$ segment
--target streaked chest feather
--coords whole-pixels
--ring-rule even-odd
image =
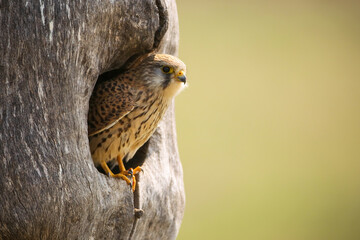
[[[96,164],[103,160],[107,162],[115,158],[119,155],[126,160],[131,159],[138,149],[148,140],[155,130],[159,122],[163,116],[169,104],[170,100],[162,98],[156,98],[152,99],[142,99],[141,104],[134,108],[134,110],[120,120],[112,127],[94,136],[90,137],[90,146],[93,159]]]

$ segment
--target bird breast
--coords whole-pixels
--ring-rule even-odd
[[[120,156],[125,162],[132,158],[140,147],[150,138],[164,114],[169,104],[169,100],[165,98],[160,97],[148,99],[148,97],[140,100],[140,104],[134,108],[131,112],[118,121],[114,126],[104,131],[89,138],[90,142],[90,147],[92,151],[92,157],[97,166],[103,159],[107,162],[110,161],[120,155]]]

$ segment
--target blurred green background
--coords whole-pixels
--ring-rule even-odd
[[[181,0],[177,2],[180,22],[180,57],[187,65],[189,87],[176,98],[176,112],[179,148],[183,166],[186,191],[186,211],[178,239],[250,239],[291,240],[316,239],[337,240],[360,239],[360,4],[355,1],[204,1]]]

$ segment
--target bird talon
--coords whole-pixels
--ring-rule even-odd
[[[136,184],[136,179],[134,174],[132,177],[133,182],[132,191],[135,192]]]
[[[123,165],[122,160],[121,162],[119,158],[120,173],[114,174],[108,167],[105,161],[103,161],[102,160],[101,165],[109,177],[117,178],[121,178],[126,181],[128,185],[130,185],[131,188],[133,192],[135,191],[136,187],[136,180],[135,175],[139,173],[141,171],[143,171],[141,167],[139,166],[134,169],[133,168],[129,168],[127,171]]]
[[[131,177],[132,175],[133,177],[134,172],[132,168],[128,169],[127,171]]]
[[[134,169],[133,168],[133,173],[134,175],[139,173],[140,171],[143,172],[143,169],[139,166],[137,167]]]

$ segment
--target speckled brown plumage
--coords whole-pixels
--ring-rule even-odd
[[[127,71],[111,79],[97,84],[91,97],[89,106],[88,125],[89,138],[91,153],[95,164],[103,167],[106,173],[113,177],[120,177],[129,183],[131,183],[126,176],[138,173],[141,168],[135,168],[134,172],[125,170],[123,165],[123,161],[127,161],[133,157],[136,152],[150,137],[153,133],[171,101],[176,94],[183,89],[186,83],[185,73],[186,69],[184,63],[177,58],[169,55],[161,54],[151,54]],[[113,174],[106,163],[113,159],[117,159],[121,173],[119,174]],[[135,188],[135,179],[133,176],[133,191]]]

